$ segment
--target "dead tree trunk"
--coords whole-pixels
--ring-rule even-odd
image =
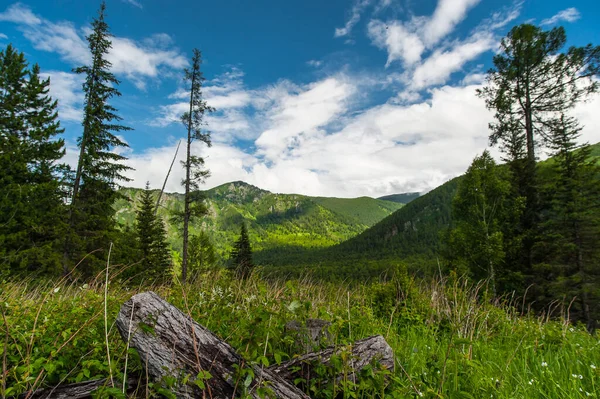
[[[243,391],[244,378],[240,378],[239,370],[251,368],[255,376],[248,388],[251,397],[258,398],[257,389],[263,387],[269,389],[276,398],[305,399],[310,398],[292,384],[271,371],[245,364],[243,359],[230,346],[153,292],[146,292],[135,295],[121,307],[117,320],[117,326],[121,335],[125,340],[130,339],[130,345],[139,352],[143,364],[147,364],[149,375],[158,380],[168,375],[179,377],[180,381],[186,377],[190,380],[187,384],[180,383],[172,389],[178,398],[193,398],[204,397],[203,392],[210,398],[232,398]],[[208,371],[212,377],[203,381],[206,388],[202,390],[193,382],[201,371]]]
[[[31,393],[26,392],[18,396],[19,399],[91,399],[93,393],[102,387],[106,387],[110,386],[110,379],[99,379],[76,383],[61,385],[53,388],[41,389]],[[129,377],[127,384],[127,392],[134,392],[139,382],[139,377]]]
[[[345,351],[349,351],[350,378],[355,378],[357,373],[365,367],[373,362],[377,362],[380,366],[392,371],[394,370],[394,361],[393,352],[391,348],[382,336],[378,335],[354,342],[351,346],[331,346],[321,351],[309,353],[284,363],[270,367],[269,370],[274,372],[284,379],[290,381],[301,378],[307,381],[317,374],[312,370],[319,364],[324,364],[329,365],[331,358],[334,354],[339,355]],[[343,372],[342,370],[336,379],[343,377]]]

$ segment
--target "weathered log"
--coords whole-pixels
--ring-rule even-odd
[[[313,370],[316,364],[321,364],[330,365],[331,357],[335,354],[339,355],[344,351],[350,352],[348,357],[350,364],[351,374],[356,374],[366,366],[375,361],[381,366],[391,371],[394,371],[394,359],[392,349],[382,336],[378,335],[357,341],[349,346],[331,346],[321,351],[309,353],[278,365],[271,366],[269,370],[274,372],[286,380],[293,381],[298,378],[308,380],[312,376],[317,375]],[[342,377],[342,373],[338,377]]]
[[[171,388],[178,398],[195,398],[202,397],[223,398],[231,398],[242,391],[245,378],[239,378],[239,370],[251,368],[255,376],[249,386],[250,396],[258,399],[257,389],[263,387],[269,389],[275,397],[293,399],[310,398],[299,389],[272,371],[246,364],[241,356],[234,351],[232,347],[153,292],[144,292],[136,295],[122,305],[116,323],[120,333],[124,340],[130,339],[130,346],[137,350],[143,363],[147,365],[149,375],[157,381],[167,376],[179,377],[179,383]],[[208,371],[211,377],[202,381],[205,386],[204,390],[194,383],[197,374]],[[188,382],[183,384],[187,376]]]
[[[331,322],[320,319],[312,319],[308,318],[303,326],[298,320],[293,320],[285,324],[285,330],[292,333],[295,337],[296,346],[304,353],[308,353],[313,352],[315,348],[318,348],[320,344],[325,343],[327,346],[332,340],[328,328],[331,324]]]
[[[24,393],[18,396],[19,399],[88,399],[92,399],[92,394],[101,387],[110,386],[110,382],[109,379],[96,379],[98,380],[83,381],[83,382],[68,384],[62,384],[52,388],[40,389],[30,393]],[[128,380],[128,387],[127,392],[131,392],[135,391],[139,381],[139,378],[135,377],[130,377]]]

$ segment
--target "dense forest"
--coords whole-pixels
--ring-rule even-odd
[[[115,312],[131,287],[152,286],[180,306],[188,306],[188,295],[211,308],[205,312],[192,306],[194,317],[215,316],[205,321],[221,335],[229,335],[214,319],[238,320],[253,334],[232,333],[233,344],[251,361],[271,362],[295,356],[282,328],[276,327],[295,317],[332,317],[335,335],[346,344],[360,331],[388,335],[398,350],[409,336],[423,345],[413,351],[436,351],[426,361],[410,361],[389,380],[372,378],[370,386],[348,385],[341,388],[344,394],[353,390],[381,397],[482,397],[498,389],[505,397],[533,395],[511,361],[505,366],[513,381],[486,383],[465,377],[484,356],[510,358],[517,343],[501,336],[520,333],[533,351],[527,359],[543,364],[552,356],[573,360],[583,355],[568,340],[593,348],[584,358],[591,363],[598,348],[591,337],[600,322],[600,144],[580,143],[581,124],[572,116],[573,107],[597,94],[600,84],[600,46],[566,47],[565,28],[542,29],[529,23],[513,27],[502,41],[484,86],[476,93],[494,114],[489,133],[490,142],[503,156],[497,161],[486,151],[474,158],[464,174],[423,195],[408,193],[383,197],[346,199],[272,193],[242,182],[232,182],[206,191],[200,188],[210,173],[204,159],[192,153],[192,142],[211,146],[211,134],[205,127],[205,115],[213,111],[203,97],[202,55],[197,49],[182,77],[189,94],[189,110],[180,117],[186,133],[182,194],[153,189],[128,189],[122,149],[128,147],[123,137],[130,129],[111,103],[121,92],[107,56],[112,44],[103,2],[87,37],[92,63],[73,69],[83,76],[84,107],[76,168],[64,163],[65,147],[56,101],[49,95],[50,79],[41,78],[41,66],[28,64],[24,54],[10,44],[0,51],[0,270],[4,339],[2,398],[40,386],[39,377],[46,372],[46,385],[116,374],[122,362],[104,364],[101,353],[74,375],[67,368],[86,356],[76,345],[60,358],[42,332],[60,336],[48,312],[71,313],[73,323],[101,323],[83,302],[102,306],[102,286],[107,291],[109,276],[120,289],[109,299],[105,290],[104,307]],[[577,392],[596,392],[596,365],[591,372],[573,371],[586,385]],[[88,343],[110,339],[106,320],[81,340]],[[482,319],[457,316],[449,302],[479,310]],[[35,313],[19,303],[50,303],[53,308]],[[22,281],[42,287],[21,300]],[[559,384],[542,397],[567,397]],[[315,397],[336,397],[336,393],[311,387]],[[482,375],[489,379],[494,367],[481,362]],[[561,322],[540,327],[538,315]],[[16,338],[14,325],[32,334]],[[114,335],[110,344],[126,353]],[[440,291],[455,299],[442,302]],[[317,298],[306,293],[312,289],[320,292]],[[453,375],[454,384],[447,383],[445,375]],[[473,357],[473,348],[486,352]],[[54,295],[64,286],[65,296]],[[98,281],[106,273],[105,287]],[[134,368],[144,367],[134,358]],[[41,345],[33,350],[34,337]],[[256,306],[258,299],[269,309]]]

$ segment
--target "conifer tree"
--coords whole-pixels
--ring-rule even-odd
[[[118,123],[123,119],[117,115],[117,111],[108,101],[121,95],[117,88],[119,81],[110,71],[111,63],[106,59],[111,47],[109,27],[105,21],[106,4],[102,2],[97,16],[92,23],[92,32],[87,36],[91,57],[91,65],[75,68],[74,72],[85,75],[83,90],[85,95],[83,127],[82,136],[77,140],[80,151],[72,190],[71,211],[70,221],[75,233],[70,236],[66,246],[66,252],[77,259],[85,253],[107,247],[110,235],[114,232],[114,211],[112,206],[117,196],[117,181],[129,181],[122,173],[131,168],[121,164],[126,158],[113,150],[129,146],[117,134],[131,129]],[[84,252],[74,253],[75,246]],[[66,263],[64,273],[68,271]]]
[[[235,242],[231,257],[233,261],[233,267],[238,278],[244,279],[248,277],[254,267],[252,256],[252,252],[247,229],[245,223],[242,223],[239,239]]]
[[[40,79],[40,70],[37,64],[30,70],[23,55],[9,45],[0,54],[0,171],[0,183],[2,193],[0,201],[0,264],[9,265],[11,269],[55,273],[60,265],[59,244],[64,228],[64,211],[62,186],[59,179],[67,167],[58,162],[64,154],[64,140],[57,137],[63,132],[57,118],[57,104],[49,95],[50,79]]]
[[[217,262],[217,255],[214,247],[207,233],[201,230],[199,233],[191,236],[189,247],[189,264],[190,271],[203,271],[212,266]]]
[[[134,269],[135,275],[143,271],[145,278],[163,278],[167,276],[171,266],[171,262],[169,248],[166,239],[166,234],[163,222],[154,212],[155,202],[150,189],[149,182],[147,182],[146,189],[142,192],[140,206],[136,213],[136,222],[135,229],[138,240],[138,247],[141,258],[140,266]]]
[[[201,52],[194,48],[191,69],[186,68],[184,80],[189,84],[190,91],[189,110],[180,117],[187,131],[186,159],[182,162],[186,174],[182,183],[185,189],[183,224],[182,280],[185,284],[189,260],[189,224],[192,217],[204,214],[206,210],[202,203],[201,198],[194,198],[193,192],[199,190],[199,186],[209,174],[208,170],[204,168],[204,158],[192,154],[191,149],[193,141],[198,141],[207,145],[211,145],[210,133],[203,128],[204,122],[204,113],[214,111],[207,104],[202,95],[202,86],[205,79],[200,69],[202,61]]]
[[[577,298],[569,311],[574,320],[584,321],[590,331],[595,330],[597,321],[600,317],[600,270],[598,266],[600,262],[600,188],[598,181],[600,170],[595,159],[590,158],[590,145],[577,145],[580,129],[575,119],[563,115],[552,133],[550,146],[554,156],[552,167],[554,174],[547,180],[546,193],[550,203],[544,219],[542,238],[536,248],[543,262],[537,265],[538,273],[538,283],[542,284],[547,292],[545,300],[551,301],[566,297],[568,301],[573,298]]]
[[[566,42],[566,34],[564,28],[558,27],[546,32],[531,24],[523,24],[513,28],[501,42],[501,52],[494,57],[494,68],[488,72],[488,85],[477,92],[485,100],[487,108],[495,111],[495,121],[490,124],[491,133],[490,140],[491,144],[508,143],[509,148],[515,144],[525,145],[526,159],[517,163],[521,167],[518,191],[526,196],[526,205],[521,222],[524,235],[523,245],[525,268],[530,269],[533,261],[531,249],[535,241],[540,211],[538,182],[536,170],[536,148],[548,143],[553,125],[560,115],[573,107],[592,93],[598,90],[598,82],[590,78],[600,73],[600,46],[571,47],[565,52],[560,52]]]
[[[504,281],[510,273],[505,264],[506,250],[505,239],[502,228],[504,223],[510,223],[520,212],[519,207],[509,201],[510,185],[487,150],[482,155],[475,158],[460,184],[453,202],[453,215],[455,227],[451,232],[449,239],[453,254],[471,275],[477,279],[489,279],[492,290],[495,292],[499,280]]]

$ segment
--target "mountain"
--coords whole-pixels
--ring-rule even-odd
[[[395,202],[403,204],[407,204],[417,198],[421,195],[419,192],[410,192],[412,193],[408,193],[396,194],[388,195],[377,198],[378,199],[388,201]]]
[[[248,225],[251,243],[259,262],[261,251],[270,251],[268,257],[280,252],[291,251],[307,248],[321,248],[331,246],[342,242],[357,235],[403,206],[399,203],[364,197],[350,199],[306,196],[294,194],[276,194],[237,180],[202,192],[208,211],[208,215],[193,223],[190,230],[191,236],[203,231],[208,234],[216,249],[223,257],[227,257],[233,243],[239,234],[241,224],[244,220]],[[168,193],[163,194],[159,214],[166,223],[170,243],[175,250],[181,251],[181,223],[173,217],[183,210],[183,194]],[[139,204],[141,189],[125,188],[120,191],[124,198],[119,200],[115,204],[118,222],[125,227],[132,227],[135,220],[135,210]],[[158,189],[153,194],[158,195]]]
[[[411,270],[429,274],[437,272],[438,264],[436,257],[439,251],[441,242],[440,233],[450,226],[451,221],[452,201],[463,176],[459,176],[425,194],[414,199],[401,208],[361,233],[337,245],[316,251],[303,251],[285,254],[277,258],[269,256],[270,265],[275,273],[294,274],[303,273],[307,268],[315,276],[326,278],[331,276],[359,278],[376,276],[388,270],[389,266],[401,262],[406,264]],[[539,163],[539,174],[545,175],[555,160],[551,158]],[[600,163],[600,142],[591,146],[590,158]]]

